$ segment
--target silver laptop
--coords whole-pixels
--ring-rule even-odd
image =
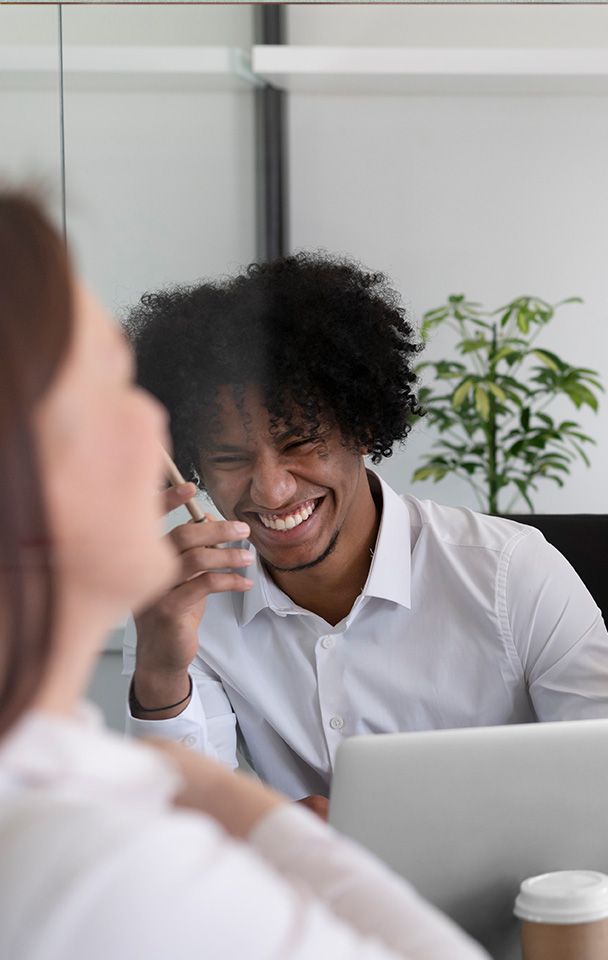
[[[522,878],[543,872],[571,868],[585,868],[608,872],[608,719],[520,725],[355,737],[344,742],[338,751],[330,801],[330,821],[334,827],[365,845],[480,941],[496,960],[519,959],[518,924],[512,917],[512,906]]]

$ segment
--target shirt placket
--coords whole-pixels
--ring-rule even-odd
[[[350,719],[350,712],[343,684],[345,643],[344,629],[336,629],[319,634],[315,647],[315,656],[321,725],[328,751],[332,770],[334,765],[336,751],[343,740],[352,733]]]

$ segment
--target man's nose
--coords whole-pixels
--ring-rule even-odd
[[[297,482],[285,465],[274,459],[264,458],[255,463],[251,481],[250,494],[253,501],[257,506],[271,510],[278,510],[292,502],[297,488]]]

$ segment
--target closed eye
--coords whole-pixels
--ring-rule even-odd
[[[210,458],[208,462],[214,465],[240,463],[247,459],[243,456],[232,456],[226,456],[222,457]]]
[[[246,454],[232,453],[227,453],[222,455],[208,456],[206,461],[213,466],[221,466],[240,465],[248,461],[248,457]],[[288,444],[283,448],[283,453],[287,453],[314,446],[321,442],[321,438],[317,434],[312,436],[299,439]]]
[[[289,444],[285,449],[287,451],[297,449],[308,445],[317,443],[319,440],[319,436],[311,436]]]

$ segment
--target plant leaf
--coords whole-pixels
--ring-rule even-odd
[[[532,512],[534,510],[534,506],[532,501],[528,493],[528,487],[525,481],[521,479],[514,479],[514,484],[518,489],[521,495]]]
[[[457,410],[462,405],[471,390],[474,381],[470,378],[466,378],[454,392],[452,396],[452,406]]]
[[[484,387],[479,384],[477,384],[475,388],[475,403],[477,411],[482,419],[486,421],[489,419],[490,411],[490,402],[488,394]]]
[[[578,296],[574,296],[558,301],[555,305],[555,307],[559,307],[559,306],[572,303],[576,303],[580,304],[584,303],[584,299]]]
[[[486,383],[487,389],[493,393],[501,403],[505,403],[507,399],[507,396],[504,390],[496,383],[492,381],[487,381]]]
[[[554,354],[548,351],[539,349],[536,349],[531,352],[535,356],[543,363],[551,369],[558,372],[565,367],[565,364]]]
[[[489,350],[491,346],[490,342],[482,336],[480,336],[474,339],[466,339],[461,341],[458,346],[459,351],[463,354],[465,354],[481,350]]]

